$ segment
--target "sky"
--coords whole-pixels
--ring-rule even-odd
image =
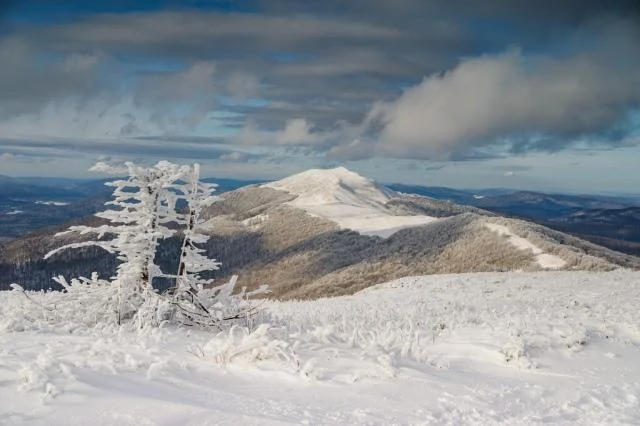
[[[160,159],[201,163],[207,176],[276,179],[310,168],[344,166],[380,181],[463,188],[495,187],[581,193],[640,194],[640,3],[634,0],[209,0],[93,0],[25,0],[0,2],[0,175],[90,177],[89,167],[97,161],[152,163]]]

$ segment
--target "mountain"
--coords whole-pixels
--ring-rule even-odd
[[[552,194],[529,191],[522,191],[501,189],[462,190],[440,187],[432,187],[416,185],[407,185],[394,183],[387,186],[392,189],[399,192],[420,195],[470,205],[517,216],[534,218],[553,217],[570,213],[577,210],[605,209],[617,209],[634,206],[640,207],[640,201],[632,197],[620,197],[589,195]]]
[[[445,188],[413,185],[392,184],[388,187],[400,192],[422,195],[478,207],[502,215],[530,220],[553,229],[570,234],[627,254],[640,255],[640,222],[638,218],[640,202],[637,198],[583,195],[549,194],[527,191],[489,190],[468,191]]]
[[[247,287],[268,283],[278,298],[311,298],[352,293],[374,284],[406,276],[442,273],[560,269],[610,270],[620,267],[640,268],[640,259],[615,252],[545,227],[520,220],[504,218],[485,210],[421,196],[401,194],[344,168],[326,170],[310,170],[272,183],[251,185],[226,193],[205,212],[210,240],[207,245],[208,254],[223,261],[223,268],[215,276],[224,279],[233,274],[240,274],[239,284]],[[70,241],[71,236],[62,241],[53,236],[52,230],[6,243],[0,251],[0,285],[5,289],[12,281],[33,288],[50,287],[49,277],[58,274],[70,276],[87,275],[94,270],[106,277],[113,272],[116,260],[97,249],[69,251],[45,261],[41,256],[51,249]],[[177,267],[175,253],[180,241],[175,238],[163,241],[158,253],[158,263],[164,270],[171,271]]]
[[[110,196],[111,190],[104,185],[104,181],[88,181],[68,179],[28,178],[13,178],[5,176],[0,176],[0,241],[12,239],[51,225],[61,224],[71,220],[92,215],[101,209]]]
[[[624,207],[626,208],[608,209],[578,210],[571,213],[549,219],[545,224],[556,229],[579,236],[595,243],[623,252],[640,256],[640,207]]]
[[[13,198],[21,200],[30,200],[39,199],[43,197],[52,197],[58,199],[62,198],[66,199],[81,198],[87,195],[86,192],[81,190],[81,186],[75,181],[71,180],[64,180],[62,183],[60,180],[50,181],[43,179],[14,178],[0,175],[0,199],[4,199]]]
[[[591,210],[596,209],[600,210],[617,209],[628,207],[629,203],[622,199],[607,197],[583,196],[552,194],[545,194],[527,191],[519,191],[514,193],[478,198],[469,204],[488,209],[504,214],[540,220],[545,220],[568,215],[581,210]]]

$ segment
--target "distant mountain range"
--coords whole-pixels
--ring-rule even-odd
[[[526,219],[585,239],[616,250],[640,256],[640,198],[582,195],[550,194],[528,191],[516,191],[505,189],[461,190],[449,188],[399,184],[387,184],[386,187],[400,193],[415,194],[475,207],[510,217]],[[100,210],[109,197],[112,190],[104,185],[105,180],[88,180],[38,177],[16,178],[0,175],[0,242],[23,236],[49,226],[54,226],[89,216]],[[249,185],[267,183],[261,180],[245,180],[225,178],[208,178],[204,181],[217,183],[219,194]]]
[[[223,261],[223,268],[214,275],[222,280],[235,273],[240,274],[240,285],[253,286],[267,282],[279,298],[306,298],[352,293],[370,285],[406,276],[445,273],[555,269],[611,270],[620,267],[640,268],[640,258],[625,255],[545,227],[513,218],[507,218],[480,208],[413,194],[401,193],[343,168],[327,170],[311,170],[268,184],[254,184],[226,192],[206,212],[211,239],[206,247],[209,254]],[[51,249],[83,237],[71,235],[64,238],[55,238],[54,229],[41,231],[0,245],[0,288],[6,288],[12,282],[18,282],[28,288],[48,288],[51,284],[50,277],[59,274],[68,276],[87,275],[94,270],[106,277],[113,273],[116,259],[95,248],[65,252],[44,262],[42,255]],[[180,243],[174,238],[162,242],[158,255],[158,263],[166,272],[176,269],[175,247]]]
[[[431,187],[397,184],[392,184],[387,186],[399,192],[417,194],[477,207],[505,216],[526,219],[625,253],[640,255],[640,199],[633,197],[620,197],[558,194],[549,194],[527,191],[486,190],[472,191],[455,190],[447,188]]]
[[[505,214],[536,217],[540,219],[556,217],[560,215],[564,215],[576,210],[605,209],[616,209],[634,206],[640,207],[640,201],[632,197],[622,197],[583,195],[551,194],[529,191],[498,190],[494,189],[472,191],[468,190],[459,190],[447,188],[397,184],[389,184],[388,187],[399,192],[421,195],[444,200],[448,200],[460,204],[471,205],[498,211]]]

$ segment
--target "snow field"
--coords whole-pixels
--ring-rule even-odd
[[[617,271],[607,273],[559,272],[470,274],[410,277],[373,287],[352,296],[299,302],[263,301],[264,313],[247,327],[236,327],[216,334],[184,329],[158,329],[135,333],[93,328],[77,316],[75,323],[64,323],[18,293],[0,293],[0,425],[112,424],[139,425],[278,424],[584,424],[640,424],[640,272]],[[59,295],[30,295],[45,306]]]

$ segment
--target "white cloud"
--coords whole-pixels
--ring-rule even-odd
[[[287,121],[284,130],[277,134],[276,139],[278,143],[287,145],[288,144],[294,145],[295,144],[311,144],[318,136],[311,133],[312,125],[305,119],[293,119]]]
[[[3,152],[5,153],[0,154],[0,162],[7,162],[12,160],[16,157],[15,156],[13,153],[7,152]]]
[[[624,120],[629,108],[640,101],[640,31],[635,27],[608,27],[596,42],[591,43],[589,53],[579,52],[562,58],[538,56],[526,57],[518,50],[511,50],[498,55],[486,55],[463,61],[452,71],[425,78],[423,82],[407,90],[396,101],[376,103],[370,111],[366,120],[369,129],[380,129],[377,142],[371,147],[372,153],[402,157],[437,159],[446,159],[455,154],[509,139],[519,149],[526,150],[529,144],[551,144],[554,149],[569,145],[575,138],[609,131]]]

